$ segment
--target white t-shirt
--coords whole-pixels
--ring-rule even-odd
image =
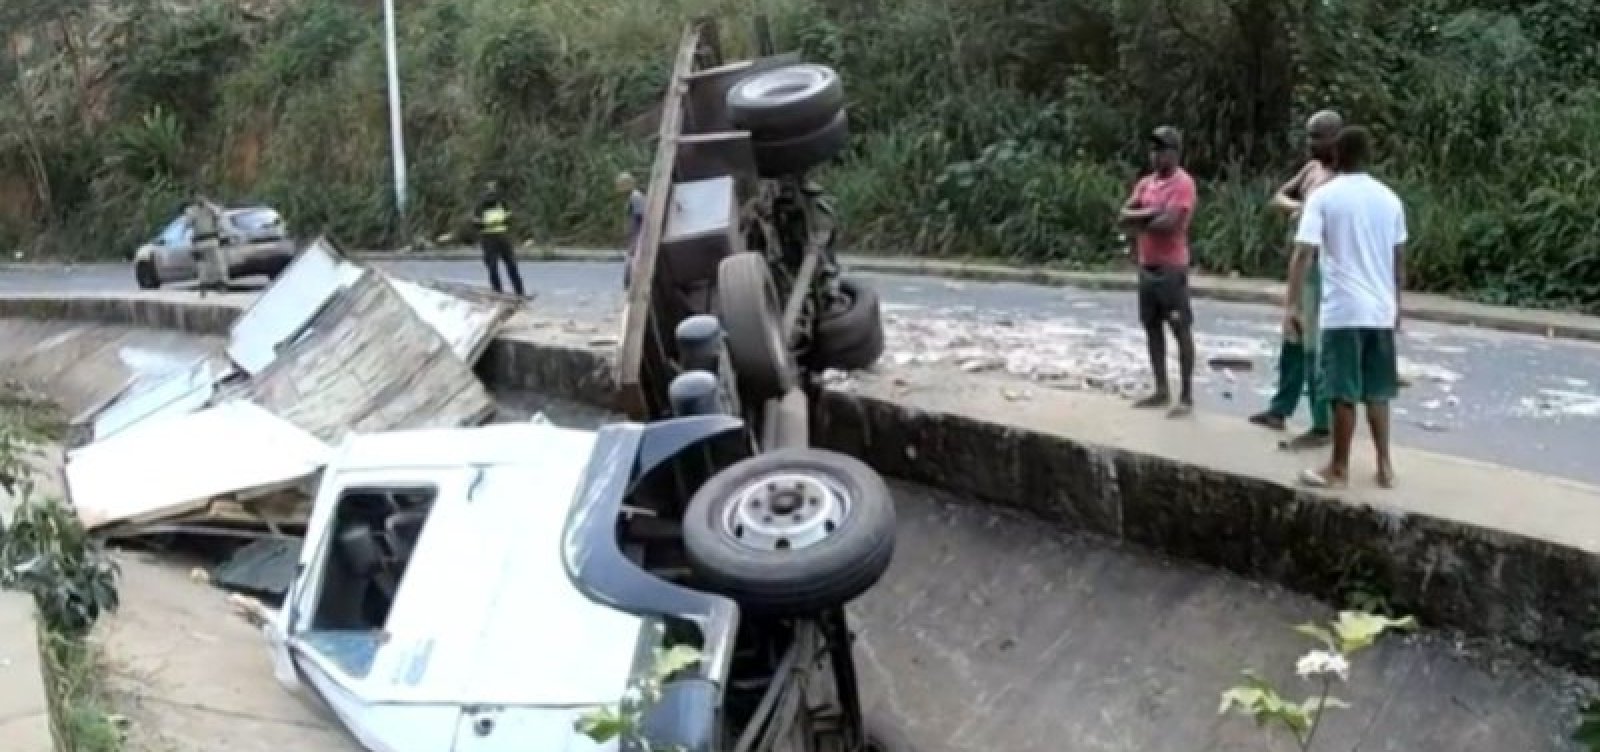
[[[1389,187],[1365,173],[1340,174],[1312,193],[1303,208],[1294,242],[1319,247],[1322,288],[1320,315],[1321,328],[1393,328],[1396,317],[1395,248],[1408,240],[1403,203]]]

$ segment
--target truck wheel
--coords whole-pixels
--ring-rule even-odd
[[[141,260],[134,263],[135,280],[139,288],[143,290],[153,290],[160,288],[160,281],[154,265],[151,261]]]
[[[850,279],[840,280],[841,291],[848,302],[847,307],[831,311],[824,311],[818,321],[813,350],[816,366],[825,369],[856,370],[871,367],[882,355],[885,347],[880,302],[877,294],[872,288]]]
[[[798,136],[780,139],[752,139],[752,148],[758,173],[762,177],[770,178],[801,174],[812,168],[825,164],[843,152],[848,143],[849,135],[847,113],[841,110],[830,121],[818,128]]]
[[[858,459],[830,451],[806,448],[766,452],[733,464],[709,479],[691,498],[683,520],[683,537],[691,568],[707,586],[736,600],[744,609],[776,615],[812,614],[848,603],[875,585],[889,567],[895,543],[895,518],[891,493],[880,475]]]
[[[725,334],[725,345],[740,391],[757,402],[784,395],[797,383],[797,370],[792,352],[782,332],[782,307],[764,255],[757,252],[743,252],[724,258],[719,265],[716,292],[716,312]]]
[[[750,131],[754,140],[781,139],[811,132],[830,122],[844,105],[843,88],[837,72],[826,66],[814,64],[795,64],[762,72],[744,78],[729,89],[726,104],[729,120],[736,128]]]

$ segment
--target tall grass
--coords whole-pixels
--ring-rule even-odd
[[[818,177],[839,195],[848,245],[862,249],[1083,266],[1106,264],[1124,252],[1109,218],[1144,165],[1140,134],[1165,121],[1185,129],[1188,166],[1203,182],[1194,231],[1198,263],[1212,271],[1273,276],[1282,274],[1288,228],[1263,208],[1270,193],[1303,160],[1299,124],[1314,109],[1332,105],[1378,130],[1383,148],[1378,172],[1408,200],[1416,286],[1503,302],[1597,309],[1600,299],[1600,249],[1591,196],[1600,172],[1599,18],[1587,0],[1427,0],[1401,5],[1370,0],[1317,3],[1280,0],[732,0],[420,0],[402,5],[400,24],[412,209],[409,227],[399,227],[390,191],[381,25],[370,6],[339,0],[288,0],[268,23],[250,22],[219,0],[185,15],[149,8],[112,54],[123,60],[102,128],[54,132],[48,145],[59,209],[38,225],[0,219],[0,236],[30,237],[53,251],[110,254],[149,232],[190,184],[236,198],[275,202],[303,232],[330,231],[354,246],[373,247],[438,237],[459,228],[482,182],[496,178],[514,201],[520,233],[545,243],[615,244],[621,225],[610,178],[621,168],[644,172],[671,49],[684,22],[706,14],[722,19],[729,55],[746,56],[750,20],[767,13],[781,42],[845,73],[854,137],[850,152]],[[18,138],[0,138],[0,178],[25,179]],[[59,122],[71,123],[71,97],[57,85]]]

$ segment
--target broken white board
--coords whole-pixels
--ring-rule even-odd
[[[229,401],[191,414],[138,423],[112,436],[76,450],[65,465],[68,496],[86,527],[92,529],[119,524],[145,524],[181,517],[227,495],[243,496],[293,486],[318,473],[332,452],[328,446],[303,430],[247,401]]]
[[[275,359],[281,347],[299,337],[318,311],[342,289],[346,288],[367,272],[362,267],[344,260],[337,251],[320,237],[304,249],[233,324],[227,349],[228,356],[243,370],[253,376],[265,370]]]
[[[512,312],[510,305],[503,302],[490,300],[476,301],[431,288],[412,281],[389,277],[388,282],[413,311],[439,333],[458,357],[465,363],[472,364],[487,346],[500,325]]]
[[[270,365],[250,381],[247,392],[253,401],[324,441],[336,442],[350,431],[365,433],[411,428],[451,428],[478,423],[493,413],[493,401],[470,367],[452,351],[441,335],[415,312],[380,274],[367,274],[326,303],[307,326],[305,335],[282,348]]]
[[[158,379],[138,380],[95,415],[92,424],[92,440],[99,441],[114,435],[137,423],[159,417],[188,414],[205,407],[215,393],[217,382],[229,375],[232,369],[225,365],[220,366],[208,358],[203,358],[186,368]]]

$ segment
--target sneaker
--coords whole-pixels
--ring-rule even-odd
[[[1289,451],[1300,451],[1324,448],[1331,444],[1331,433],[1324,431],[1308,431],[1290,439],[1280,442],[1280,448]]]
[[[1286,422],[1285,418],[1269,411],[1265,411],[1248,417],[1250,423],[1268,428],[1272,430],[1281,431],[1286,429]]]

